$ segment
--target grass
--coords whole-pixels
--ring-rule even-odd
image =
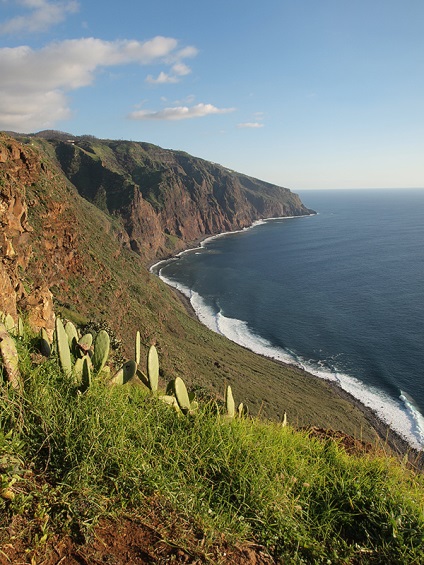
[[[0,541],[4,542],[8,525],[18,516],[25,518],[27,543],[43,543],[55,532],[69,532],[75,538],[85,537],[101,516],[132,512],[149,520],[149,509],[158,499],[169,511],[162,519],[170,521],[179,514],[208,546],[223,538],[232,543],[250,540],[264,545],[272,556],[283,563],[419,563],[424,561],[424,477],[408,470],[396,460],[376,455],[349,456],[337,442],[315,439],[289,426],[248,418],[227,421],[218,415],[216,402],[201,403],[199,411],[192,417],[181,417],[142,387],[124,386],[111,388],[98,381],[84,394],[77,394],[75,388],[62,374],[55,358],[40,363],[31,350],[31,341],[18,343],[25,388],[22,396],[3,387],[0,398],[0,467],[2,488],[14,492],[13,500],[1,500]]]

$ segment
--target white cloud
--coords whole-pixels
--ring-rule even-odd
[[[179,78],[175,76],[170,75],[162,71],[158,76],[159,77],[155,78],[151,75],[146,76],[146,82],[153,85],[162,84],[166,84],[175,83],[179,82]]]
[[[67,119],[71,117],[71,112],[68,106],[66,97],[62,92],[51,90],[53,91],[35,93],[30,97],[25,96],[0,94],[1,105],[6,107],[0,110],[0,129],[9,130],[28,133],[42,129],[51,129],[58,121]]]
[[[0,24],[0,34],[10,34],[22,32],[36,32],[45,31],[64,20],[68,14],[77,12],[79,8],[79,3],[75,0],[67,0],[54,2],[47,0],[14,0],[17,4],[32,11],[28,14],[14,17]]]
[[[198,55],[198,49],[192,46],[188,46],[176,52],[176,59],[179,60],[188,58],[192,58]]]
[[[137,63],[141,65],[156,63],[165,63],[168,59],[173,58],[173,66],[183,64],[177,57],[178,41],[173,38],[158,36],[144,42],[132,40],[108,41],[92,38],[69,40],[50,44],[39,50],[34,50],[27,46],[12,48],[0,48],[0,129],[9,129],[27,132],[46,127],[46,123],[51,127],[59,120],[69,117],[70,113],[67,100],[67,92],[92,84],[99,69],[107,67]],[[163,72],[163,77],[170,76]]]
[[[169,74],[162,71],[155,79],[151,74],[146,77],[146,82],[153,85],[164,84],[174,84],[180,82],[180,78],[187,75],[191,73],[191,69],[185,64],[181,62],[174,64],[171,69],[172,73],[173,74]]]
[[[180,62],[173,65],[172,70],[175,75],[180,76],[185,76],[191,73],[191,69],[186,65],[185,64]]]
[[[231,112],[235,110],[234,108],[226,108],[220,109],[210,104],[200,103],[192,107],[182,106],[166,108],[160,111],[140,110],[132,112],[128,117],[134,120],[146,120],[150,119],[155,120],[179,120],[197,118],[215,114],[223,114]]]
[[[244,123],[240,123],[236,126],[239,128],[248,128],[252,129],[265,127],[264,126],[264,124],[257,122],[248,122]]]
[[[196,96],[193,94],[191,94],[180,100],[175,100],[172,102],[173,106],[191,105],[195,102]]]

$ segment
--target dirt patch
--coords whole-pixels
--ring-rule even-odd
[[[67,536],[50,538],[46,544],[36,550],[28,551],[21,543],[9,543],[0,548],[0,565],[20,564],[37,565],[141,565],[177,563],[192,565],[210,564],[217,565],[271,565],[275,563],[263,547],[254,543],[232,546],[224,542],[206,548],[204,538],[197,538],[186,532],[187,545],[183,547],[163,535],[159,524],[155,527],[144,523],[138,519],[126,518],[118,522],[104,519],[100,522],[86,542],[78,544]]]
[[[321,440],[330,440],[335,442],[345,450],[350,455],[362,455],[366,453],[377,453],[377,447],[368,442],[364,442],[342,432],[329,429],[320,428],[313,426],[312,427],[302,428],[307,431],[310,437],[315,437]]]

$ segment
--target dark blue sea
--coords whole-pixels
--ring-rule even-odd
[[[183,253],[175,259],[155,266],[162,278],[188,295],[200,319],[210,328],[259,353],[301,366],[319,377],[334,380],[369,407],[416,447],[424,447],[424,190],[412,189],[380,190],[315,190],[299,192],[304,204],[318,212],[315,216],[260,221],[249,229],[212,238],[203,243],[201,248]]]

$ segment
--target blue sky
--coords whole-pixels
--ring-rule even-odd
[[[76,135],[91,134],[97,137],[151,142],[166,148],[178,149],[290,189],[368,187],[424,187],[424,0],[286,0],[238,1],[170,0],[109,2],[94,0],[0,0],[0,129],[29,133],[53,127]]]

